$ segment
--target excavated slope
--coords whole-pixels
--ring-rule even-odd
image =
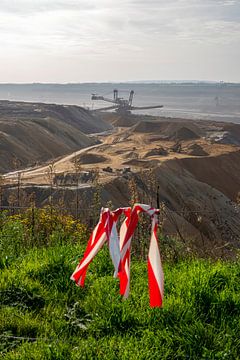
[[[180,141],[197,139],[201,137],[202,133],[201,129],[195,124],[190,122],[184,123],[186,122],[178,122],[172,121],[174,122],[158,121],[160,122],[152,121],[142,121],[131,127],[130,131],[134,133],[152,133],[162,135],[162,138],[168,140],[180,140]]]
[[[226,154],[222,154],[218,156],[201,157],[195,158],[186,158],[171,160],[167,162],[169,166],[173,165],[174,163],[178,165],[179,169],[186,170],[191,174],[197,179],[202,182],[203,182],[220,191],[233,201],[236,201],[237,196],[240,191],[240,150]]]
[[[99,120],[92,116],[91,113],[84,109],[76,106],[66,106],[50,104],[37,104],[31,103],[0,101],[0,171],[5,172],[10,171],[16,168],[16,162],[22,167],[32,165],[37,162],[43,162],[97,143],[96,139],[90,138],[87,134],[108,130],[111,126],[102,120]]]
[[[188,248],[201,254],[207,253],[209,255],[215,257],[225,257],[232,256],[232,250],[240,247],[240,230],[239,226],[240,214],[240,210],[236,203],[232,201],[223,193],[206,182],[199,179],[183,168],[180,162],[169,161],[155,168],[151,173],[152,180],[158,186],[159,200],[165,204],[165,209],[161,211],[162,225],[162,231],[164,235],[176,236],[183,241],[183,245],[188,252]],[[111,200],[113,204],[124,206],[129,200],[129,193],[128,180],[123,178],[117,178],[105,186],[104,201]],[[149,175],[142,179],[142,174],[135,174],[135,179],[142,202],[149,202],[149,198],[154,206],[157,206],[157,202],[156,187],[152,191],[149,187],[148,181]],[[226,173],[223,174],[222,183],[227,182],[228,177]],[[240,189],[240,179],[234,187]],[[239,160],[240,154],[236,154]]]

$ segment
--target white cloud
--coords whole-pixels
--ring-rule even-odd
[[[50,12],[62,10],[68,11],[69,9],[72,10],[79,9],[83,11],[85,9],[91,9],[95,6],[93,1],[89,0],[90,1],[80,0],[81,1],[73,0],[51,0],[53,1],[45,0],[1,0],[1,6],[0,11],[5,13],[16,14],[27,16],[36,13],[46,12]]]
[[[146,65],[152,66],[154,58],[158,57],[161,67],[161,60],[166,66],[169,61],[169,73],[172,66],[172,58],[176,58],[176,62],[184,61],[179,53],[183,47],[194,60],[196,52],[204,54],[211,46],[213,51],[235,48],[240,46],[240,2],[232,0],[125,0],[115,2],[108,0],[0,0],[0,45],[4,52],[2,56],[7,62],[6,58],[20,57],[31,63],[32,59],[38,56],[44,61],[49,61],[50,57],[62,59],[62,65],[66,72],[68,71],[65,65],[66,59],[75,63],[89,64],[90,71],[100,63],[112,64],[113,68],[122,64],[126,78],[130,78],[132,70],[128,72],[127,63],[134,64],[141,69],[142,63],[143,78],[147,76]],[[156,66],[156,77],[158,77],[157,70]],[[63,76],[59,73],[59,79]]]

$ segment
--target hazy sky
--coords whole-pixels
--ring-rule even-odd
[[[0,82],[72,82],[103,81],[187,79],[236,81],[240,82],[240,0],[47,0],[0,0]]]

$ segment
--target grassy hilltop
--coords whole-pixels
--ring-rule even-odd
[[[70,276],[84,251],[88,232],[85,226],[75,221],[69,216],[61,216],[54,212],[49,219],[49,210],[39,210],[35,217],[34,225],[30,222],[31,212],[22,216],[9,217],[2,213],[0,224],[0,258],[1,273],[0,296],[1,301],[0,318],[0,354],[3,359],[235,359],[239,359],[240,349],[240,282],[240,264],[239,259],[233,262],[204,260],[184,257],[176,245],[172,257],[166,239],[162,248],[165,277],[165,293],[164,306],[161,310],[149,308],[146,262],[133,256],[131,271],[132,278],[130,298],[124,302],[119,294],[118,281],[112,277],[114,270],[106,247],[97,256],[89,268],[84,289],[79,288],[70,280]]]

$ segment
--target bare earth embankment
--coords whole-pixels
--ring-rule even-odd
[[[112,127],[105,122],[100,120],[96,122],[96,118],[84,109],[76,106],[66,106],[51,104],[42,104],[18,102],[0,101],[0,172],[4,172],[12,170],[19,166],[23,168],[37,163],[41,163],[97,143],[97,140],[88,136],[88,134],[104,131]]]

